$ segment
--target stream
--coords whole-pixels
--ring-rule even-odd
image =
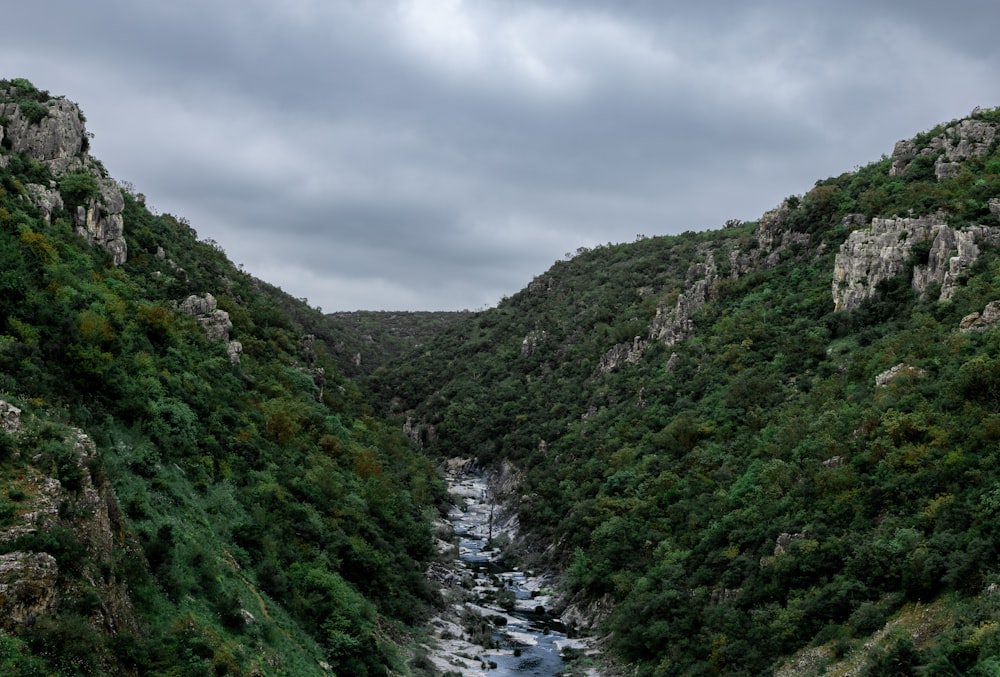
[[[533,675],[550,676],[566,674],[595,676],[599,673],[576,664],[568,673],[569,663],[563,658],[593,654],[591,639],[569,639],[562,623],[550,613],[555,599],[545,580],[505,564],[498,548],[489,548],[490,534],[497,541],[509,540],[516,525],[495,522],[485,479],[475,475],[449,476],[449,490],[453,503],[448,519],[458,544],[457,556],[444,579],[450,584],[445,593],[450,601],[448,614],[435,620],[439,648],[432,657],[437,668],[446,675],[497,677]]]

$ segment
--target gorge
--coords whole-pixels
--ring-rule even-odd
[[[89,153],[83,115],[72,103],[18,79],[0,81],[0,673],[12,675],[358,675],[792,675],[996,674],[1000,667],[1000,474],[995,459],[1000,443],[1000,110],[982,109],[898,143],[892,155],[824,180],[751,221],[732,220],[720,229],[582,248],[492,308],[470,313],[327,315],[232,264],[219,244],[201,240],[185,218],[152,212],[132,186],[116,183]]]

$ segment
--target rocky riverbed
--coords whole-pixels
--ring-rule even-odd
[[[437,670],[446,675],[497,677],[528,675],[601,675],[592,662],[597,652],[594,638],[569,638],[559,618],[551,615],[557,601],[552,588],[552,581],[506,565],[497,544],[510,542],[516,535],[516,519],[501,519],[489,496],[486,480],[481,476],[457,472],[447,477],[453,505],[446,524],[440,525],[452,538],[440,542],[443,561],[431,567],[428,574],[442,585],[441,592],[446,602],[446,609],[431,621],[434,645],[427,656]]]

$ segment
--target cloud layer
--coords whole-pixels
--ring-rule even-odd
[[[1000,52],[993,34],[1000,12],[995,2],[838,2],[716,2],[678,9],[677,3],[581,0],[317,0],[138,3],[121,0],[52,0],[9,8],[0,55],[5,77],[23,77],[81,104],[94,134],[93,151],[118,179],[130,180],[158,209],[187,217],[202,237],[213,239],[249,271],[326,310],[483,308],[518,290],[567,251],[636,237],[718,227],[728,218],[754,219],[786,196],[891,151],[893,142],[982,106],[1000,105]]]

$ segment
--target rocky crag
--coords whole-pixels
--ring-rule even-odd
[[[76,233],[88,241],[105,249],[116,266],[127,261],[127,245],[124,238],[123,199],[120,189],[101,164],[88,153],[90,136],[85,127],[85,117],[77,105],[62,97],[53,97],[24,80],[14,80],[12,85],[0,91],[0,145],[16,154],[22,154],[40,163],[52,177],[47,183],[29,183],[25,187],[32,202],[49,222],[58,211],[69,210]],[[9,162],[8,157],[0,155],[0,162]]]
[[[97,470],[95,444],[83,431],[46,422],[21,423],[19,408],[0,400],[4,434],[13,440],[13,453],[20,470],[16,476],[2,479],[8,503],[4,520],[0,520],[0,614],[0,630],[21,633],[48,618],[87,607],[90,628],[108,636],[120,633],[137,634],[141,628],[120,572],[127,559],[142,558],[140,546],[129,533],[107,478]],[[116,673],[124,670],[110,655],[104,655],[105,668]]]

